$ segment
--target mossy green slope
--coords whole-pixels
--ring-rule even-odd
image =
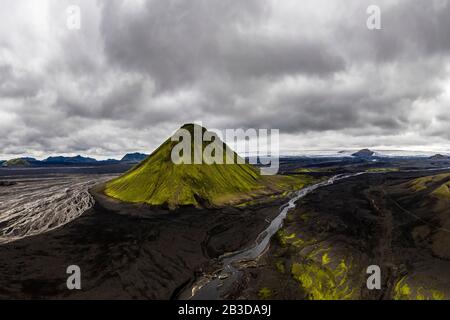
[[[223,204],[223,199],[232,202],[233,197],[238,197],[243,193],[262,192],[268,188],[268,180],[260,176],[256,168],[246,163],[242,164],[174,164],[171,158],[172,149],[178,142],[169,138],[144,161],[123,175],[107,183],[105,189],[105,195],[127,202],[144,203],[151,205],[161,205],[173,208],[180,206],[192,205],[197,207]],[[182,127],[193,133],[195,125],[190,124]],[[194,152],[194,144],[192,144],[192,152]],[[238,159],[237,155],[233,152],[234,157]],[[205,149],[205,143],[201,148]],[[207,130],[202,127],[202,131]]]
[[[19,158],[17,159],[12,159],[7,161],[2,164],[3,167],[25,167],[30,166],[30,163],[24,159]]]
[[[450,200],[450,174],[448,173],[433,175],[415,179],[409,183],[409,188],[415,192],[425,191],[429,191],[431,196],[443,200]]]

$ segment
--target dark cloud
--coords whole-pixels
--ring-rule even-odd
[[[39,90],[39,80],[35,77],[29,75],[25,72],[20,70],[15,70],[9,65],[0,65],[0,96],[8,98],[27,98],[35,96]]]
[[[148,73],[164,91],[190,85],[211,77],[220,77],[224,80],[243,81],[254,78],[268,77],[273,78],[292,73],[303,73],[311,75],[330,74],[345,67],[344,61],[326,44],[308,39],[292,39],[285,36],[246,32],[247,29],[261,28],[270,14],[267,2],[255,0],[241,2],[217,0],[196,0],[188,2],[176,0],[163,1],[150,1],[137,13],[131,16],[126,10],[121,10],[124,2],[114,1],[103,6],[101,30],[105,40],[105,51],[110,61],[124,69]]]

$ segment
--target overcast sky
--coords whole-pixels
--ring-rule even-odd
[[[150,152],[183,123],[201,121],[207,128],[275,128],[281,130],[281,150],[369,148],[450,151],[450,1],[410,0],[369,1],[361,0],[239,0],[206,0],[92,1],[0,0],[0,160],[28,154],[40,158],[53,154],[82,154],[99,158],[120,157],[128,151]],[[373,3],[381,8],[381,30],[368,30],[366,8]],[[81,30],[72,30],[67,27],[68,5],[78,5],[81,10]]]

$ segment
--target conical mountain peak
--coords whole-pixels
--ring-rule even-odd
[[[188,131],[192,134],[194,134],[196,128],[199,132],[203,133],[208,130],[204,127],[198,124],[194,123],[187,123],[183,125],[182,125],[180,129],[184,129]]]
[[[211,164],[202,163],[198,164],[177,164],[172,161],[172,149],[179,143],[169,138],[144,161],[123,175],[106,184],[105,193],[112,197],[123,201],[145,203],[152,205],[161,205],[173,208],[185,205],[201,206],[218,204],[224,199],[229,198],[234,194],[256,190],[263,187],[258,170],[254,167],[246,163],[219,164],[215,163]],[[181,128],[193,133],[197,129],[201,129],[203,133],[206,129],[196,124],[185,124]],[[240,157],[233,152],[234,160]],[[200,150],[204,150],[204,142]],[[224,147],[228,148],[224,142]]]

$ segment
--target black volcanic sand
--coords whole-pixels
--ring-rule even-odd
[[[438,200],[430,195],[434,186],[414,194],[408,187],[408,182],[417,177],[436,174],[436,172],[410,173],[367,174],[343,180],[333,185],[319,189],[303,198],[288,216],[283,229],[273,238],[268,253],[260,259],[257,267],[247,269],[240,291],[229,294],[229,298],[320,299],[450,299],[450,200]],[[379,265],[381,269],[381,290],[368,290],[366,284],[367,277],[366,268],[370,265]]]
[[[191,208],[184,208],[175,213],[142,205],[123,204],[106,197],[95,190],[93,193],[96,200],[95,207],[67,225],[53,231],[0,246],[0,299],[52,298],[89,299],[170,299],[199,272],[212,261],[221,254],[239,249],[253,242],[261,231],[267,227],[268,221],[278,214],[280,202],[242,209],[233,208],[202,210]],[[70,265],[77,265],[81,267],[82,290],[68,290],[66,286],[67,275],[66,268]]]

